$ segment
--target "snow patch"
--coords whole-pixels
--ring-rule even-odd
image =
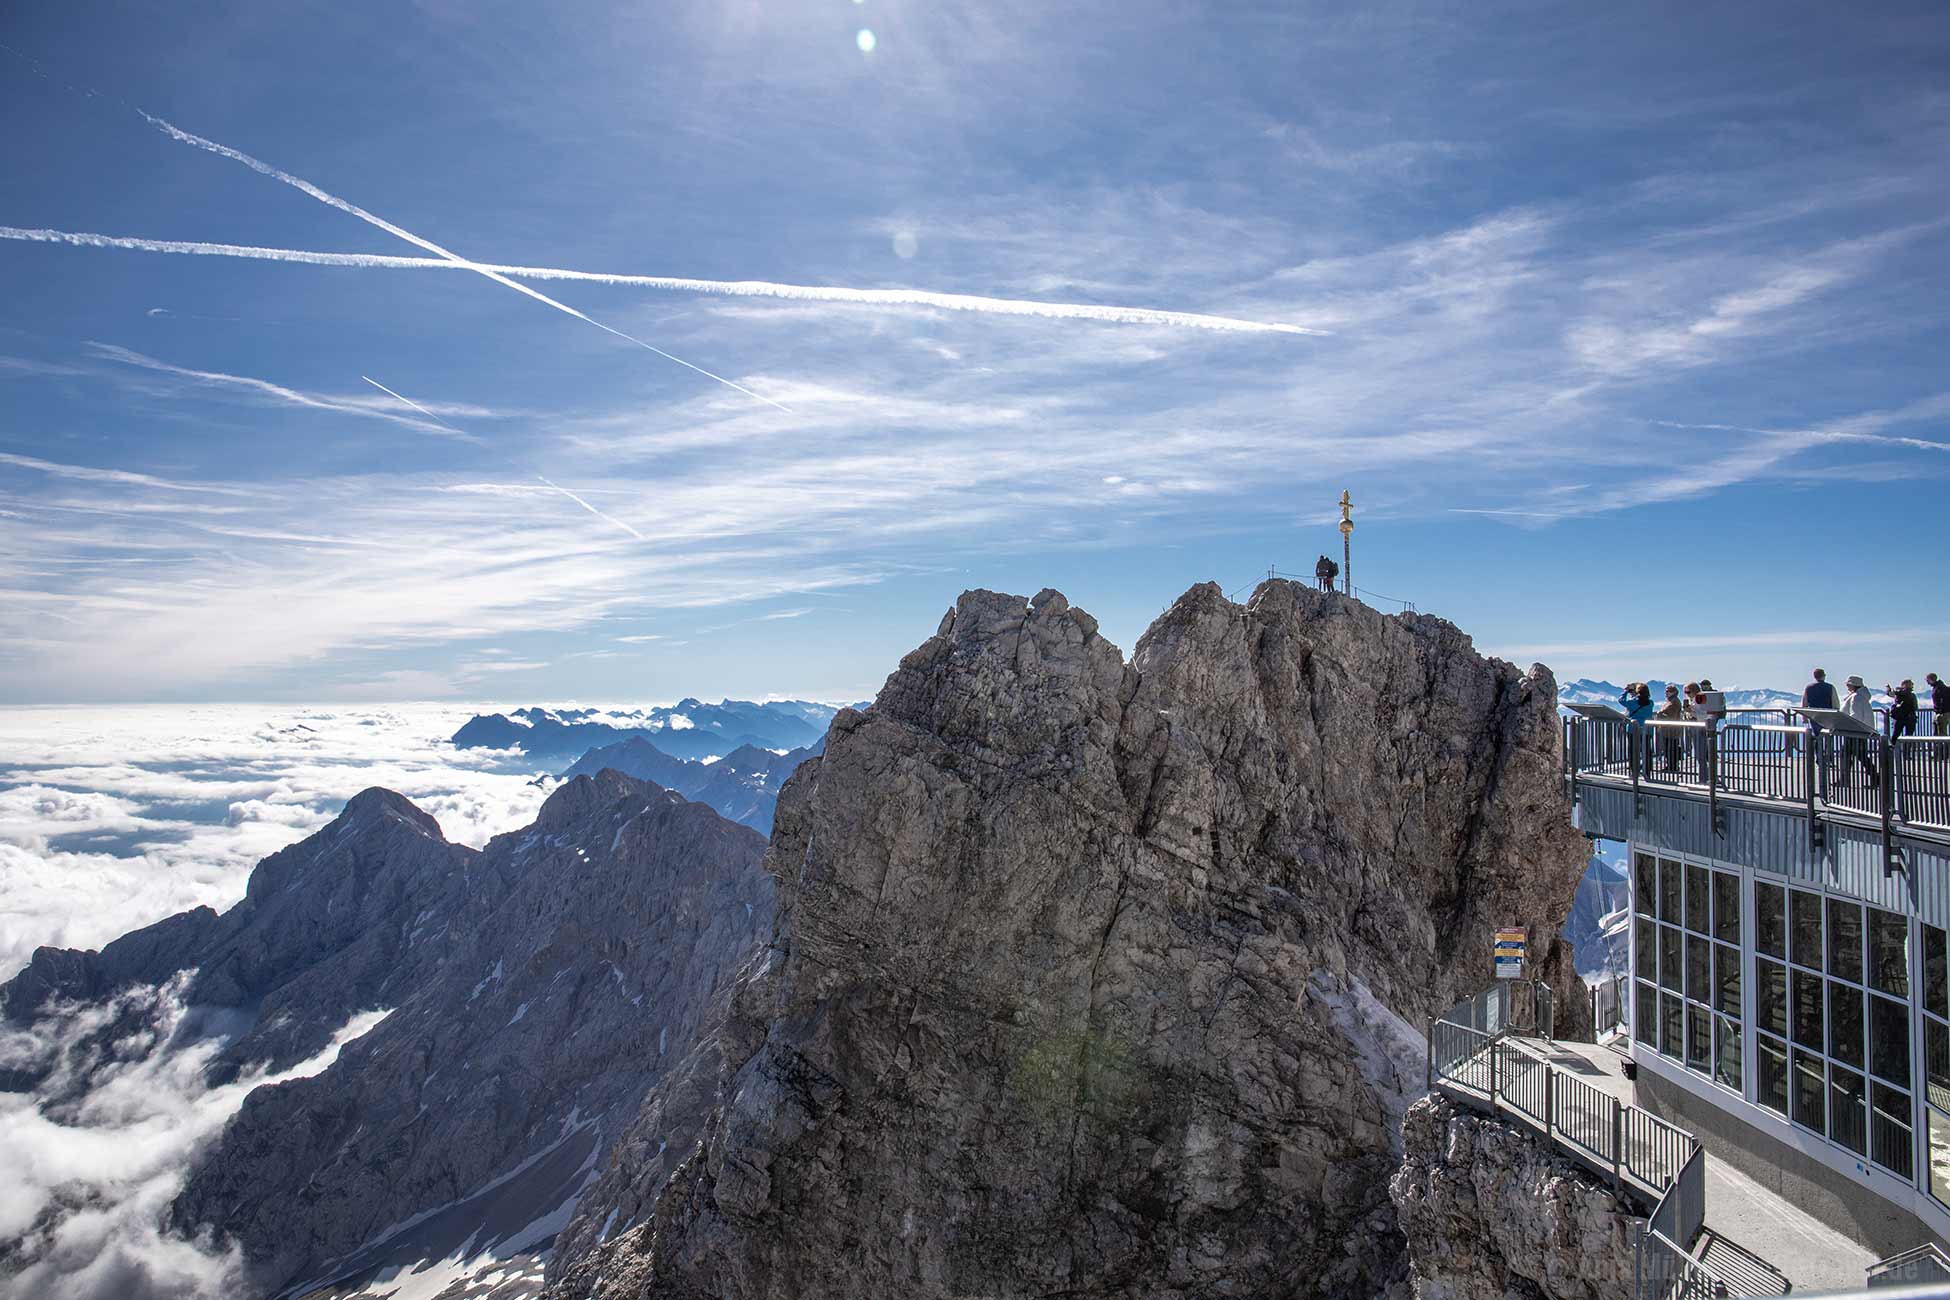
[[[1402,1147],[1402,1121],[1409,1106],[1426,1093],[1427,1040],[1414,1026],[1386,1006],[1359,980],[1345,980],[1325,969],[1315,971],[1310,980],[1311,991],[1327,1011],[1327,1018],[1355,1050],[1362,1075],[1388,1116],[1391,1143],[1398,1154]]]

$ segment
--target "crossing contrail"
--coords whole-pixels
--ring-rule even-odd
[[[416,411],[437,426],[455,436],[471,442],[482,443],[482,439],[455,428],[448,424],[426,408],[398,393],[368,376],[360,375],[362,380],[375,388]]]
[[[987,314],[1190,328],[1234,333],[1327,336],[1333,331],[1293,324],[1153,308],[1016,299],[912,289],[876,289],[745,280],[732,281],[484,263],[474,264],[442,258],[316,251],[198,241],[161,240],[80,232],[0,226],[0,238],[134,251],[225,257],[345,268],[415,270],[474,270],[520,280],[571,281],[713,296],[757,297],[866,306],[915,306]]]
[[[499,272],[473,262],[306,181],[240,151],[182,130],[162,119],[143,112],[143,118],[171,138],[240,163],[421,248],[458,267],[477,272],[491,280],[724,385],[747,396],[790,414],[789,408],[746,387],[593,318]]]
[[[541,475],[537,475],[538,480],[555,491],[566,497],[600,519],[628,533],[639,541],[647,541],[643,534],[630,525],[599,510],[582,497]]]

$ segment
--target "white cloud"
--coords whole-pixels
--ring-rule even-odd
[[[33,1057],[56,1063],[48,1083],[34,1094],[0,1094],[0,1149],[8,1154],[8,1177],[0,1183],[0,1240],[20,1242],[7,1270],[9,1293],[57,1300],[212,1300],[237,1294],[242,1283],[241,1257],[232,1245],[165,1235],[161,1225],[191,1163],[257,1087],[309,1076],[328,1067],[345,1044],[369,1031],[386,1013],[355,1015],[319,1054],[278,1074],[250,1068],[230,1083],[210,1087],[205,1070],[227,1041],[221,1036],[192,1038],[186,1024],[185,975],[163,988],[130,989],[105,1008],[57,1008],[31,1032],[9,1030],[0,1045],[0,1060]],[[72,1047],[88,1030],[104,1028],[116,1014],[139,1025],[100,1059],[75,1060]],[[78,1103],[53,1100],[78,1079],[90,1084]]]
[[[0,979],[10,978],[37,946],[97,947],[121,934],[197,905],[225,908],[239,898],[254,863],[323,826],[358,791],[374,784],[398,790],[435,816],[450,839],[475,846],[531,820],[545,793],[529,784],[535,770],[517,755],[455,750],[443,742],[473,711],[461,706],[268,710],[253,706],[134,706],[116,709],[55,708],[0,711]]]

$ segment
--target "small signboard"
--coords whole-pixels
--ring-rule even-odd
[[[1522,977],[1526,943],[1526,930],[1522,928],[1503,928],[1496,932],[1493,953],[1496,979],[1517,979]]]

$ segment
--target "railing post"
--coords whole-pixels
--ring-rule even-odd
[[[1895,790],[1894,771],[1894,745],[1884,741],[1881,737],[1871,737],[1867,743],[1873,751],[1880,747],[1882,760],[1879,766],[1879,781],[1881,800],[1881,833],[1884,876],[1887,876],[1897,869],[1897,851],[1893,842],[1894,794]]]
[[[1804,760],[1804,783],[1805,805],[1809,831],[1811,852],[1818,852],[1821,845],[1821,835],[1816,809],[1816,772],[1819,765],[1814,751],[1818,733],[1810,729],[1804,729],[1802,733]]]
[[[1500,1090],[1500,1039],[1492,1038],[1489,1046],[1491,1070],[1489,1097],[1492,1113],[1496,1108],[1497,1100]]]
[[[1628,761],[1631,772],[1631,785],[1634,798],[1635,816],[1643,811],[1643,805],[1641,799],[1641,751],[1644,746],[1644,727],[1628,724]]]
[[[1433,1094],[1434,1069],[1434,1044],[1436,1019],[1431,1017],[1428,1022],[1426,1091]]]
[[[1556,1128],[1555,1121],[1556,1107],[1555,1068],[1547,1063],[1544,1070],[1546,1141],[1554,1140]]]
[[[1625,1159],[1624,1134],[1624,1120],[1625,1108],[1623,1103],[1613,1098],[1613,1112],[1612,1116],[1613,1138],[1612,1148],[1613,1160],[1613,1180],[1615,1193],[1622,1191],[1622,1175]]]

